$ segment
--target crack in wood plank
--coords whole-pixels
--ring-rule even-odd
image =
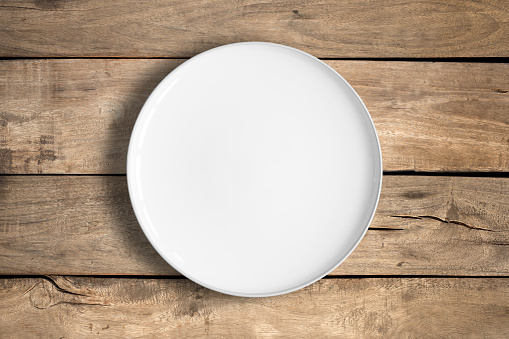
[[[507,93],[509,92],[508,90],[504,90],[499,88],[491,88],[492,91],[499,93]]]
[[[494,245],[501,246],[509,246],[509,243],[504,242],[488,241],[487,243]]]
[[[23,296],[30,292],[31,291],[38,285],[41,283],[40,281],[36,283],[26,290],[22,295]]]
[[[57,305],[61,305],[65,304],[74,305],[101,306],[112,306],[105,296],[97,296],[92,293],[92,295],[88,295],[72,291],[75,281],[70,281],[66,276],[53,276],[46,275],[38,277],[38,281],[25,291],[23,295],[29,294],[30,303],[35,308],[41,310],[47,309]],[[58,283],[59,279],[64,279],[70,284],[67,288]]]
[[[91,297],[93,296],[78,293],[70,291],[66,289],[61,287],[53,278],[54,277],[47,275],[43,275],[45,276],[41,278],[49,282],[59,291],[63,293],[78,296]]]
[[[406,230],[402,228],[398,228],[382,227],[369,227],[368,231],[369,230],[376,231],[395,231]]]
[[[50,305],[46,308],[52,308],[51,307],[64,304],[77,305],[96,306],[108,307],[113,305],[100,303],[84,302],[66,301],[60,301],[58,302]],[[35,307],[37,308],[38,307],[34,305],[34,307]],[[41,308],[44,309],[46,309],[45,308]]]
[[[442,222],[443,223],[454,224],[462,226],[471,229],[486,231],[491,232],[497,232],[497,231],[485,228],[469,225],[463,222],[456,220],[451,220],[447,218],[441,218],[436,216],[428,215],[421,215],[417,216],[409,215],[391,215],[391,217],[396,218],[422,219],[430,219]]]
[[[0,5],[0,8],[8,8],[26,10],[32,10],[48,12],[78,12],[77,10],[67,9],[61,9],[55,8],[49,9],[33,7],[24,6],[8,5]]]

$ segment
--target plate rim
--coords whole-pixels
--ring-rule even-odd
[[[252,41],[248,42],[240,42],[228,44],[216,47],[200,53],[185,61],[179,65],[166,75],[152,91],[145,101],[137,116],[136,121],[132,130],[130,136],[126,161],[126,177],[130,201],[138,223],[149,242],[159,255],[175,270],[190,280],[202,286],[214,291],[229,295],[241,297],[267,297],[281,295],[293,292],[306,287],[316,282],[329,274],[342,264],[351,254],[359,244],[364,237],[373,219],[379,203],[381,192],[383,176],[383,167],[382,154],[378,134],[370,113],[361,98],[351,85],[334,69],[325,62],[310,54],[299,49],[285,45],[269,42]],[[350,90],[361,104],[372,130],[371,137],[374,137],[374,143],[378,152],[378,160],[377,169],[379,169],[379,174],[373,178],[379,181],[376,193],[376,198],[372,207],[369,219],[364,226],[364,229],[358,238],[345,255],[340,257],[330,268],[326,269],[324,274],[319,274],[315,277],[305,282],[283,290],[274,291],[267,293],[242,293],[231,291],[221,289],[203,282],[186,273],[167,257],[157,244],[155,240],[151,237],[147,227],[144,223],[144,219],[137,208],[132,186],[135,186],[135,179],[130,170],[133,165],[134,143],[135,136],[139,134],[140,125],[145,119],[148,103],[154,100],[161,90],[167,87],[167,83],[173,80],[175,75],[180,68],[188,66],[197,59],[205,56],[211,52],[236,46],[239,45],[264,45],[288,49],[292,51],[297,52],[326,67],[342,81]]]

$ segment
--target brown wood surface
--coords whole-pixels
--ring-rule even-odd
[[[240,337],[365,338],[506,338],[509,332],[509,65],[505,59],[486,59],[509,56],[509,4],[504,0],[389,0],[385,1],[351,0],[268,1],[170,0],[139,1],[131,0],[0,0],[0,93],[0,338]],[[368,232],[350,257],[326,278],[294,293],[268,298],[239,298],[217,293],[199,286],[181,276],[158,255],[146,239],[131,209],[125,175],[127,148],[132,128],[145,99],[166,74],[190,57],[213,47],[240,41],[269,41],[296,47],[323,59],[347,79],[360,95],[374,119],[382,149],[385,174],[378,209]]]
[[[55,276],[46,278],[0,279],[0,336],[15,337],[70,338],[96,337],[107,338],[145,337],[196,337],[205,336],[221,338],[283,337],[402,338],[505,338],[509,332],[509,286],[508,279],[442,278],[340,279],[322,280],[304,289],[287,295],[267,298],[242,298],[229,296],[211,291],[186,280],[146,279],[105,279]]]
[[[409,0],[364,1],[360,0],[268,1],[252,1],[187,0],[177,1],[156,0],[152,1],[119,0],[105,1],[20,0],[0,2],[0,56],[16,57],[67,56],[82,56],[189,57],[210,48],[229,43],[244,41],[267,41],[281,43],[305,50],[319,57],[345,58],[418,57],[480,57],[509,56],[509,10],[505,0],[443,0],[435,1]]]
[[[176,275],[176,271],[163,261],[146,240],[130,206],[125,177],[113,176],[73,176],[2,176],[0,180],[0,274],[117,275]],[[332,275],[442,275],[509,276],[509,178],[484,178],[417,176],[385,176],[379,206],[370,229],[358,247],[345,262],[334,271]]]
[[[160,80],[184,60],[132,60],[90,59],[53,60],[7,60],[0,63],[0,173],[20,174],[85,173],[110,174],[125,173],[127,148],[132,128],[143,103]],[[509,171],[509,64],[360,61],[326,61],[348,80],[358,92],[368,107],[378,130],[383,154],[384,171]]]

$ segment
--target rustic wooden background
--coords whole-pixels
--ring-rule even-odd
[[[503,338],[509,336],[509,63],[509,3],[504,0],[385,0],[233,1],[203,0],[103,1],[95,0],[0,0],[0,338],[46,337],[50,338],[195,336],[228,337],[316,337],[461,338],[472,337]],[[216,46],[241,41],[269,41],[296,47],[324,59],[353,85],[369,108],[380,137],[385,171],[381,199],[374,221],[362,242],[350,257],[328,277],[300,291],[283,296],[253,299],[227,296],[203,288],[178,275],[150,246],[133,215],[128,196],[125,174],[126,153],[131,130],[144,100],[166,74],[191,56]]]

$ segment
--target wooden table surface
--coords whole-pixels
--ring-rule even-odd
[[[509,336],[509,63],[509,3],[504,0],[385,0],[233,1],[203,0],[105,1],[93,0],[0,0],[0,338],[164,337],[272,337],[503,338]],[[220,45],[242,41],[269,41],[296,47],[323,59],[347,79],[368,106],[379,134],[385,169],[380,203],[369,231],[353,254],[327,277],[302,290],[281,296],[265,298],[232,297],[205,289],[182,277],[159,257],[142,233],[131,208],[126,185],[125,166],[128,141],[136,117],[147,96],[167,73],[195,54]]]

